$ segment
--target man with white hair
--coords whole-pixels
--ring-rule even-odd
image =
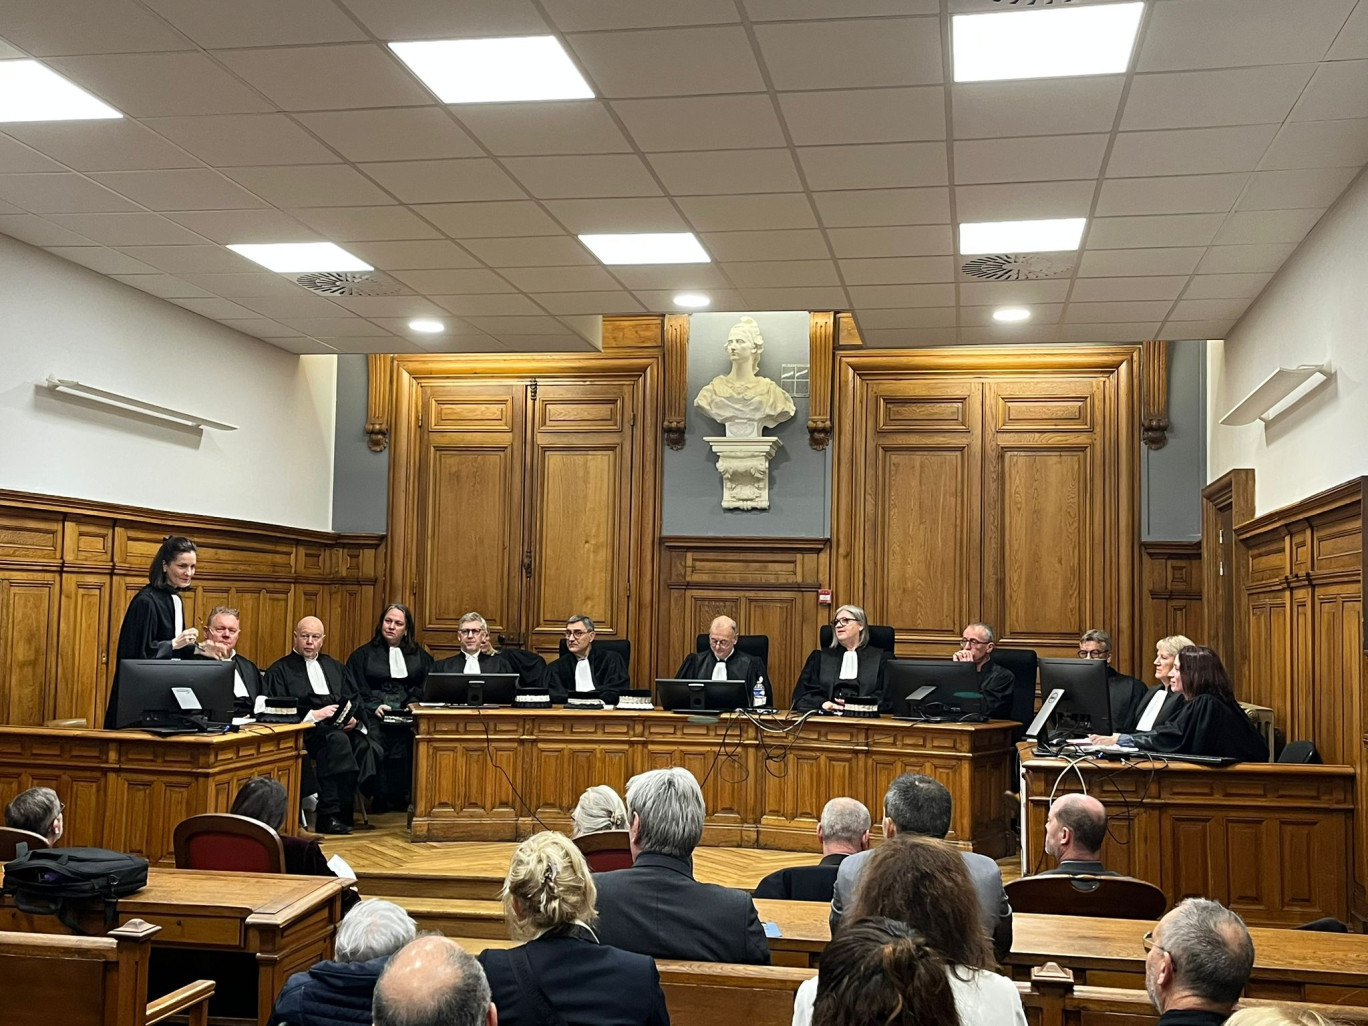
[[[65,808],[54,789],[39,786],[30,788],[18,794],[4,809],[4,825],[9,828],[24,830],[44,836],[50,847],[54,846],[62,835],[64,826],[63,813]]]
[[[838,797],[830,800],[824,807],[817,829],[817,835],[824,856],[817,865],[789,867],[770,874],[760,881],[753,894],[753,898],[830,902],[840,865],[848,856],[868,849],[872,819],[868,808],[854,798]]]
[[[770,955],[766,937],[748,892],[695,881],[691,856],[702,837],[706,807],[698,780],[680,766],[641,773],[627,781],[626,803],[633,867],[596,875],[599,920],[596,929],[601,943],[658,958],[731,963],[770,964]]]
[[[335,959],[316,964],[307,971],[290,976],[276,1001],[269,1025],[307,1023],[322,1026],[352,1026],[360,1022],[369,1022],[375,986],[390,957],[415,938],[418,926],[400,906],[388,901],[373,898],[356,904],[339,925],[335,941]]]
[[[752,705],[772,706],[773,698],[765,664],[760,658],[738,650],[739,633],[736,621],[726,615],[719,615],[710,624],[707,650],[689,654],[682,663],[676,675],[680,680],[740,680],[744,682]],[[761,694],[760,700],[755,700],[757,686]]]
[[[1227,1020],[1247,983],[1255,957],[1253,942],[1242,918],[1213,900],[1188,898],[1166,914],[1146,937],[1146,990],[1159,1015],[1158,1026],[1219,1026]]]

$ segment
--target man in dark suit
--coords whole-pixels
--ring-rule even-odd
[[[1058,861],[1058,866],[1040,875],[1122,875],[1105,869],[1100,859],[1100,849],[1107,832],[1107,814],[1101,802],[1087,795],[1072,793],[1057,798],[1050,807],[1045,828],[1045,852]]]
[[[763,689],[764,699],[753,704],[773,707],[772,692],[765,665],[760,659],[736,649],[739,634],[736,622],[728,616],[717,616],[710,625],[708,650],[689,654],[682,663],[676,677],[682,680],[742,680],[746,683],[748,695],[754,696],[757,684]]]
[[[265,694],[261,671],[253,662],[237,652],[236,647],[240,634],[240,623],[238,609],[218,605],[211,610],[206,622],[207,639],[198,657],[231,660],[234,665],[234,717],[250,717],[256,709],[258,699]]]
[[[567,652],[550,665],[547,680],[553,699],[563,700],[580,692],[596,692],[613,697],[605,698],[605,704],[614,704],[618,695],[629,687],[627,669],[621,657],[615,652],[593,646],[596,631],[593,620],[584,615],[575,615],[568,619],[565,636]]]
[[[601,943],[658,958],[731,963],[770,964],[769,947],[750,895],[742,890],[697,882],[693,876],[691,854],[702,838],[706,804],[696,778],[679,766],[639,773],[627,783],[626,802],[633,867],[595,875],[599,916],[596,932]]]
[[[1107,665],[1107,676],[1113,731],[1118,733],[1132,731],[1141,714],[1147,695],[1146,686],[1136,678],[1123,674],[1112,666],[1112,640],[1109,633],[1100,629],[1090,629],[1083,634],[1079,642],[1078,654],[1080,658],[1104,660]]]
[[[760,881],[753,893],[753,898],[830,902],[840,865],[848,856],[868,849],[871,815],[862,803],[848,796],[830,799],[824,808],[816,831],[824,856],[818,865],[789,867],[770,874]]]
[[[951,656],[954,661],[971,661],[976,666],[983,709],[990,719],[1011,719],[1013,699],[1016,683],[1015,675],[1005,667],[997,665],[991,658],[996,642],[996,633],[987,623],[978,622],[967,625],[962,633],[962,647]]]
[[[1160,1015],[1157,1026],[1221,1026],[1229,1017],[1251,974],[1255,953],[1250,934],[1241,918],[1215,901],[1190,897],[1166,914],[1146,938],[1146,991]]]

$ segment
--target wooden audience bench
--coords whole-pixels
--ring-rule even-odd
[[[0,932],[0,1008],[7,1026],[149,1026],[172,1016],[188,1016],[189,1026],[206,1026],[209,1000],[215,989],[213,981],[198,980],[148,1004],[147,992],[150,940],[162,928],[140,920],[133,920],[101,937],[79,937],[21,932]]]
[[[738,1022],[751,1026],[790,1026],[793,1014],[794,995],[803,981],[816,974],[816,970],[803,968],[660,960],[657,964],[672,1026],[713,1026],[717,1023]]]

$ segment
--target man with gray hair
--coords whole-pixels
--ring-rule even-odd
[[[963,629],[960,648],[952,654],[952,661],[973,662],[978,673],[978,689],[982,697],[982,711],[992,719],[1010,719],[1016,683],[1016,678],[1010,670],[995,663],[991,657],[998,637],[990,625],[981,622],[973,622]]]
[[[1113,728],[1118,733],[1132,731],[1140,718],[1147,696],[1146,686],[1136,678],[1120,673],[1112,664],[1112,637],[1106,630],[1094,628],[1086,631],[1081,636],[1078,651],[1079,659],[1101,660],[1105,663]]]
[[[55,846],[63,831],[64,826],[63,817],[64,805],[54,790],[47,787],[32,787],[18,794],[4,809],[4,821],[6,827],[28,831],[45,837],[49,846]]]
[[[731,963],[770,964],[770,954],[764,932],[748,892],[695,881],[691,854],[702,838],[706,810],[701,788],[692,774],[678,766],[641,773],[627,781],[626,804],[633,867],[595,875],[599,918],[596,932],[601,943],[658,958]]]
[[[760,881],[753,893],[753,897],[759,899],[797,900],[830,902],[840,866],[848,856],[868,849],[871,818],[869,811],[861,802],[849,797],[840,797],[829,800],[823,809],[817,829],[817,835],[824,856],[817,865],[789,867],[770,874]]]
[[[1165,915],[1146,938],[1146,990],[1159,1015],[1158,1026],[1220,1026],[1229,1017],[1248,980],[1254,960],[1254,947],[1249,932],[1240,917],[1215,901],[1189,897]]]
[[[561,701],[578,693],[599,693],[607,704],[615,704],[617,696],[629,687],[628,672],[623,660],[616,652],[594,647],[596,628],[593,620],[586,615],[576,614],[568,619],[565,634],[565,652],[554,662],[550,664],[546,680],[553,699]]]
[[[490,988],[481,965],[454,941],[442,936],[428,935],[411,942],[391,959],[375,988],[372,1009],[372,1026],[497,1026],[497,1011],[492,1001]]]
[[[357,903],[339,925],[335,940],[335,959],[314,964],[307,972],[293,974],[284,985],[273,1010],[269,1025],[302,1023],[343,1026],[368,1021],[374,990],[383,970],[392,955],[414,940],[418,926],[401,907],[389,901],[372,899]]]

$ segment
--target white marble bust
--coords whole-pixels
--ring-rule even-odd
[[[757,375],[764,342],[756,321],[750,317],[744,317],[730,330],[725,346],[732,365],[730,373],[716,377],[702,389],[693,404],[713,419],[723,424],[727,437],[750,438],[759,437],[763,428],[771,427],[794,416],[795,408],[792,399],[775,381]]]

